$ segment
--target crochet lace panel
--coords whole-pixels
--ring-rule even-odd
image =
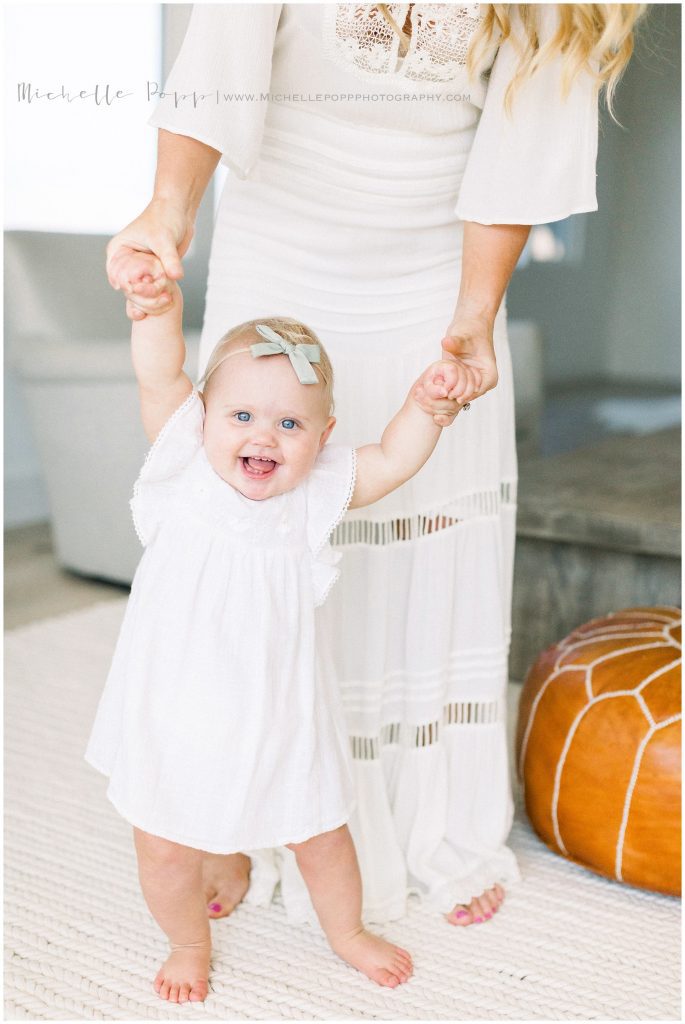
[[[451,81],[463,70],[471,38],[483,15],[480,4],[463,5],[449,4],[414,4],[410,12],[411,36],[408,50],[403,57],[400,52],[401,40],[376,5],[330,4],[325,43],[327,55],[337,63],[364,77],[386,75],[405,78],[413,81],[438,83]],[[403,27],[409,8],[408,4],[389,4],[389,11],[399,27]]]
[[[504,700],[480,702],[457,702],[448,704],[443,708],[442,719],[417,725],[401,722],[389,723],[381,727],[380,734],[376,736],[364,736],[354,735],[349,737],[353,760],[379,760],[385,747],[396,745],[406,749],[424,748],[441,742],[445,729],[455,726],[497,726],[506,719],[506,706]]]
[[[350,545],[386,545],[402,542],[410,542],[433,533],[464,525],[483,518],[499,518],[505,510],[515,509],[517,497],[517,480],[501,481],[499,488],[466,494],[441,507],[407,517],[378,520],[364,518],[346,519],[339,523],[331,535],[331,542],[334,547],[342,547]]]

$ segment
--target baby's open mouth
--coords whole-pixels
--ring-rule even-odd
[[[241,457],[244,472],[250,477],[254,479],[262,479],[272,474],[275,470],[278,464],[273,460],[267,458],[253,457]]]

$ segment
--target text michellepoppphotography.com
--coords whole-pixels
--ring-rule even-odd
[[[202,106],[238,103],[314,103],[347,102],[470,102],[470,94],[462,93],[389,92],[289,93],[275,93],[271,92],[247,93],[225,92],[214,90],[205,93],[196,91],[182,92],[174,91],[164,92],[156,81],[146,81],[143,93],[148,102],[166,101],[176,109],[198,108]],[[141,95],[140,91],[117,88],[110,83],[98,83],[87,89],[68,89],[63,83],[57,88],[47,89],[25,81],[17,83],[17,101],[22,104],[31,104],[39,101],[73,103],[77,101],[93,103],[97,107],[107,108],[133,97]]]

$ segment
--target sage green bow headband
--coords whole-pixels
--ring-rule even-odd
[[[266,325],[256,325],[256,331],[268,341],[253,344],[248,347],[236,349],[227,353],[212,367],[211,371],[203,376],[198,383],[198,387],[203,384],[207,384],[209,378],[225,360],[238,354],[250,352],[255,359],[264,355],[282,354],[287,355],[299,381],[303,384],[316,384],[320,382],[311,364],[320,362],[320,347],[317,343],[295,345],[280,336],[271,328]]]
[[[252,344],[250,350],[254,358],[276,354],[286,354],[301,384],[316,384],[320,381],[310,363],[320,363],[320,346],[316,343],[295,345],[283,338],[267,325],[256,325],[255,329],[263,337],[268,339],[264,342]]]

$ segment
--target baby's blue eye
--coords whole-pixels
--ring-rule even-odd
[[[290,419],[285,419],[281,421],[281,425],[287,430],[291,430],[295,428],[297,424],[294,420]]]
[[[235,414],[236,418],[241,422],[249,422],[251,418],[251,414],[244,411],[242,411]]]

